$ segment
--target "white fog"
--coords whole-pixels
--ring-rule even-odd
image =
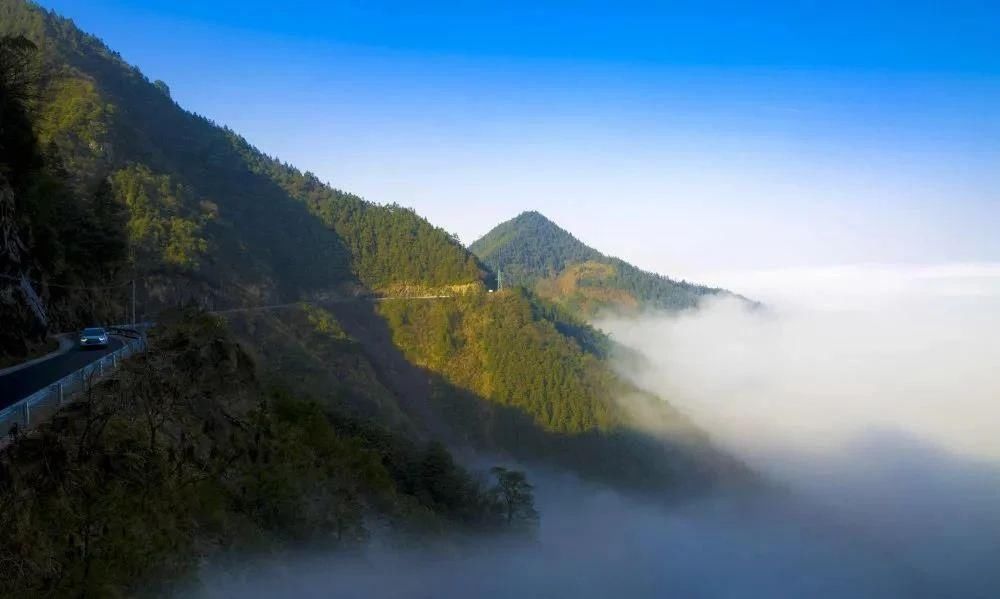
[[[412,551],[376,548],[351,558],[314,555],[256,563],[248,570],[205,570],[201,596],[438,597],[993,597],[1000,593],[1000,485],[1000,443],[995,435],[1000,387],[1000,276],[991,268],[895,269],[879,267],[755,278],[755,296],[768,302],[765,309],[751,310],[732,300],[707,304],[698,311],[673,316],[647,315],[639,319],[603,318],[598,324],[618,342],[642,353],[644,360],[618,364],[638,384],[667,398],[782,490],[753,497],[721,497],[670,508],[639,503],[560,474],[529,467],[542,517],[538,541],[527,545],[480,544],[473,550]],[[796,284],[806,293],[784,294]],[[935,276],[933,293],[926,286],[928,276]]]

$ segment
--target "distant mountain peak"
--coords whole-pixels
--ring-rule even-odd
[[[535,211],[526,211],[511,219],[500,224],[470,246],[471,251],[482,258],[488,264],[492,264],[499,260],[501,249],[505,258],[515,264],[520,264],[528,269],[531,276],[547,276],[564,269],[568,264],[601,258],[600,253],[586,245],[570,233],[539,212]]]
[[[509,221],[510,222],[522,225],[535,225],[550,226],[562,230],[554,221],[550,219],[540,212],[535,210],[529,210],[521,213]]]
[[[584,243],[538,211],[530,210],[502,223],[471,245],[470,250],[495,271],[502,269],[506,282],[527,287],[586,316],[591,316],[604,309],[612,308],[633,311],[641,309],[661,309],[674,310],[695,307],[704,297],[728,292],[722,290],[673,280],[666,276],[642,270],[620,259],[608,256]]]
[[[517,226],[537,226],[550,227],[558,231],[567,235],[572,235],[539,211],[529,210],[521,213],[507,222]]]

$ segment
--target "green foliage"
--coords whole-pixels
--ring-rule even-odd
[[[539,213],[530,211],[499,225],[471,245],[470,249],[485,263],[496,269],[501,250],[503,254],[504,276],[510,284],[531,287],[537,279],[555,275],[565,269],[568,265],[602,258],[600,253],[584,244]]]
[[[84,77],[70,76],[53,79],[45,90],[36,127],[42,144],[54,144],[65,159],[66,170],[85,184],[91,184],[96,174],[104,172],[106,163],[104,154],[108,151],[108,130],[115,108],[101,98],[94,82]]]
[[[28,103],[33,94],[35,45],[23,36],[0,36],[0,126],[2,161],[0,170],[11,186],[18,190],[23,189],[30,174],[40,166],[41,156],[28,113]]]
[[[541,283],[548,283],[546,295],[565,304],[576,312],[588,316],[600,309],[609,307],[626,308],[637,306],[649,308],[674,310],[694,307],[704,297],[726,292],[722,290],[692,284],[642,270],[619,259],[605,256],[582,242],[537,212],[525,212],[517,217],[499,225],[469,247],[483,262],[497,269],[502,253],[503,275],[506,283],[535,289]],[[550,284],[570,268],[585,263],[610,266],[601,276],[585,278],[569,289]],[[580,286],[591,288],[581,291]]]
[[[0,276],[0,314],[5,324],[0,335],[0,353],[13,356],[24,355],[27,347],[41,339],[45,331],[33,315],[24,309],[20,295],[13,282],[23,276],[33,281],[47,309],[50,327],[66,330],[83,321],[93,322],[111,312],[120,313],[114,299],[79,288],[86,286],[103,286],[113,282],[125,263],[125,248],[122,210],[109,196],[106,182],[99,177],[84,185],[69,174],[63,151],[53,138],[43,145],[36,132],[37,119],[32,109],[39,88],[37,46],[23,37],[0,37],[0,204]],[[59,283],[48,288],[47,282]]]
[[[509,526],[519,522],[526,524],[532,524],[538,520],[538,514],[534,508],[533,486],[527,480],[524,473],[501,467],[494,467],[491,471],[496,477],[497,481],[494,491],[498,503],[502,506],[505,519]]]
[[[70,405],[31,437],[18,436],[0,455],[0,592],[5,596],[122,596],[159,582],[177,582],[196,567],[198,560],[226,550],[269,551],[307,547],[353,547],[368,539],[368,520],[387,521],[399,532],[500,531],[521,528],[522,517],[535,512],[527,503],[512,520],[503,516],[498,490],[485,487],[456,464],[441,444],[421,445],[381,428],[284,393],[262,391],[252,361],[230,337],[222,322],[206,314],[187,311],[164,319],[168,324],[154,331],[149,352],[129,362],[117,377],[96,387],[82,401]]]
[[[213,281],[213,295],[223,295],[229,302],[268,301],[281,292],[296,296],[303,287],[320,287],[342,280],[343,263],[338,263],[337,240],[274,184],[252,174],[230,145],[226,133],[205,119],[180,110],[167,95],[95,38],[78,31],[70,22],[20,0],[0,0],[0,31],[26,35],[39,46],[41,79],[36,107],[30,120],[40,137],[66,155],[64,162],[71,182],[82,185],[114,172],[119,193],[127,182],[146,196],[132,219],[132,241],[140,242],[137,252],[142,294],[169,304],[183,300],[191,282]],[[205,243],[210,241],[211,259],[204,259]],[[147,301],[144,305],[152,312],[158,307]],[[208,295],[211,290],[201,289],[199,295]],[[205,226],[210,214],[213,226]]]
[[[336,405],[360,417],[375,420],[394,430],[416,432],[399,406],[396,395],[380,381],[379,369],[365,353],[360,344],[349,336],[333,313],[321,308],[303,304],[278,311],[249,311],[230,314],[227,319],[233,331],[244,345],[252,351],[266,381],[279,383],[296,394],[309,396],[326,405]]]
[[[411,209],[395,205],[381,206],[323,184],[311,172],[302,173],[293,167],[265,156],[236,134],[232,134],[233,143],[241,152],[254,171],[264,174],[276,181],[291,195],[302,202],[328,226],[335,230],[351,252],[354,274],[368,286],[377,289],[403,284],[419,284],[433,287],[479,281],[484,274],[474,256],[463,248],[457,240],[443,229],[435,227]]]
[[[276,303],[361,283],[376,290],[405,284],[432,287],[477,282],[484,274],[476,259],[451,236],[408,209],[371,203],[323,184],[312,173],[304,173],[257,150],[233,132],[180,108],[170,97],[166,83],[150,81],[99,40],[76,29],[72,23],[23,0],[0,0],[0,34],[24,35],[38,45],[41,77],[37,108],[31,120],[41,139],[62,152],[69,181],[75,186],[93,186],[107,173],[137,175],[140,169],[169,180],[168,189],[154,181],[140,212],[132,216],[131,239],[142,258],[138,265],[148,311],[193,297],[209,296],[224,304]],[[212,202],[212,224],[206,224],[200,204],[205,200]]]
[[[574,320],[556,321],[554,309],[534,300],[522,291],[514,290],[495,294],[474,294],[441,301],[399,301],[382,303],[380,310],[393,332],[395,342],[413,362],[444,375],[449,382],[498,404],[515,408],[531,416],[538,425],[548,431],[574,434],[597,429],[606,430],[624,422],[611,400],[621,382],[599,358],[597,332]]]
[[[520,459],[551,462],[586,477],[622,488],[679,494],[750,479],[742,466],[715,449],[700,431],[663,399],[642,392],[615,375],[607,359],[610,349],[610,340],[558,307],[534,297],[520,287],[496,293],[481,293],[434,301],[404,300],[380,303],[379,310],[391,330],[393,341],[410,361],[432,373],[434,410],[474,445],[508,453]]]
[[[157,80],[152,84],[165,95],[169,98],[171,95],[170,88],[163,80]]]
[[[125,239],[140,286],[140,309],[152,314],[188,298],[215,300],[220,307],[279,303],[358,290],[359,283],[377,291],[395,287],[477,286],[484,275],[482,265],[451,236],[404,207],[378,205],[335,189],[256,149],[233,132],[176,106],[164,85],[154,83],[95,38],[78,30],[72,23],[23,0],[0,0],[0,35],[23,35],[37,46],[38,92],[34,106],[18,105],[11,122],[11,151],[0,160],[9,173],[28,262],[41,279],[63,282],[86,279],[119,284],[125,280],[119,241]],[[348,322],[305,309],[241,320],[241,335],[254,340],[269,380],[291,376],[289,396],[240,404],[235,417],[242,427],[220,421],[211,425],[236,435],[214,455],[237,455],[239,488],[199,486],[220,507],[213,513],[245,524],[255,538],[272,534],[306,535],[314,522],[299,497],[319,493],[324,518],[317,534],[355,541],[365,535],[355,514],[385,500],[380,476],[330,480],[336,473],[319,465],[327,461],[364,469],[373,464],[361,449],[376,448],[403,513],[468,522],[495,508],[475,487],[454,481],[452,468],[438,450],[408,448],[371,431],[360,431],[358,442],[320,432],[322,418],[288,398],[314,394],[325,409],[336,403],[377,406],[370,414],[405,428],[393,395],[404,397],[406,388],[386,388],[396,362],[348,337]],[[456,429],[523,457],[556,456],[562,463],[594,468],[606,477],[671,479],[650,461],[682,469],[682,459],[664,460],[655,443],[631,435],[630,421],[612,399],[633,390],[615,377],[605,361],[607,340],[557,307],[520,292],[489,295],[474,293],[445,302],[383,304],[380,308],[407,358],[428,369],[434,400]],[[509,275],[547,278],[582,260],[604,259],[578,242],[553,234],[551,223],[529,216],[537,227],[511,228],[511,247],[520,248]],[[68,324],[94,317],[92,295],[64,295]],[[291,469],[263,471],[251,458],[246,430],[259,431],[262,446],[254,455],[280,458]],[[211,456],[216,438],[200,441]],[[93,242],[78,232],[101,231]],[[186,430],[189,421],[181,419],[174,430]],[[310,477],[322,488],[302,487]],[[191,362],[206,358],[192,348]],[[110,172],[110,190],[99,185]],[[45,299],[57,299],[54,286]]]
[[[192,192],[184,186],[176,183],[168,175],[155,175],[146,166],[133,166],[120,170],[112,176],[113,192],[128,209],[129,214],[128,231],[130,243],[139,271],[150,272],[161,266],[173,267],[186,270],[197,270],[201,258],[209,246],[203,235],[203,227],[213,218],[213,205],[195,201]]]
[[[100,180],[89,205],[89,220],[95,225],[82,239],[87,254],[112,264],[121,264],[126,260],[129,246],[127,232],[130,217],[128,207],[125,203],[116,198],[111,182],[106,179]]]

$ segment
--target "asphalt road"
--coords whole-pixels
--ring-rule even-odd
[[[111,337],[108,347],[103,349],[82,349],[77,346],[64,353],[23,369],[0,376],[0,410],[5,408],[49,385],[105,355],[122,347],[125,343],[119,338]]]

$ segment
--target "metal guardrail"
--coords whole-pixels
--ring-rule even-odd
[[[0,411],[0,431],[4,436],[9,435],[15,426],[22,430],[26,430],[32,425],[52,415],[68,402],[73,395],[86,391],[93,385],[118,368],[121,361],[135,354],[144,352],[146,348],[145,335],[140,333],[137,338],[128,339],[122,347],[77,370],[14,404]]]

